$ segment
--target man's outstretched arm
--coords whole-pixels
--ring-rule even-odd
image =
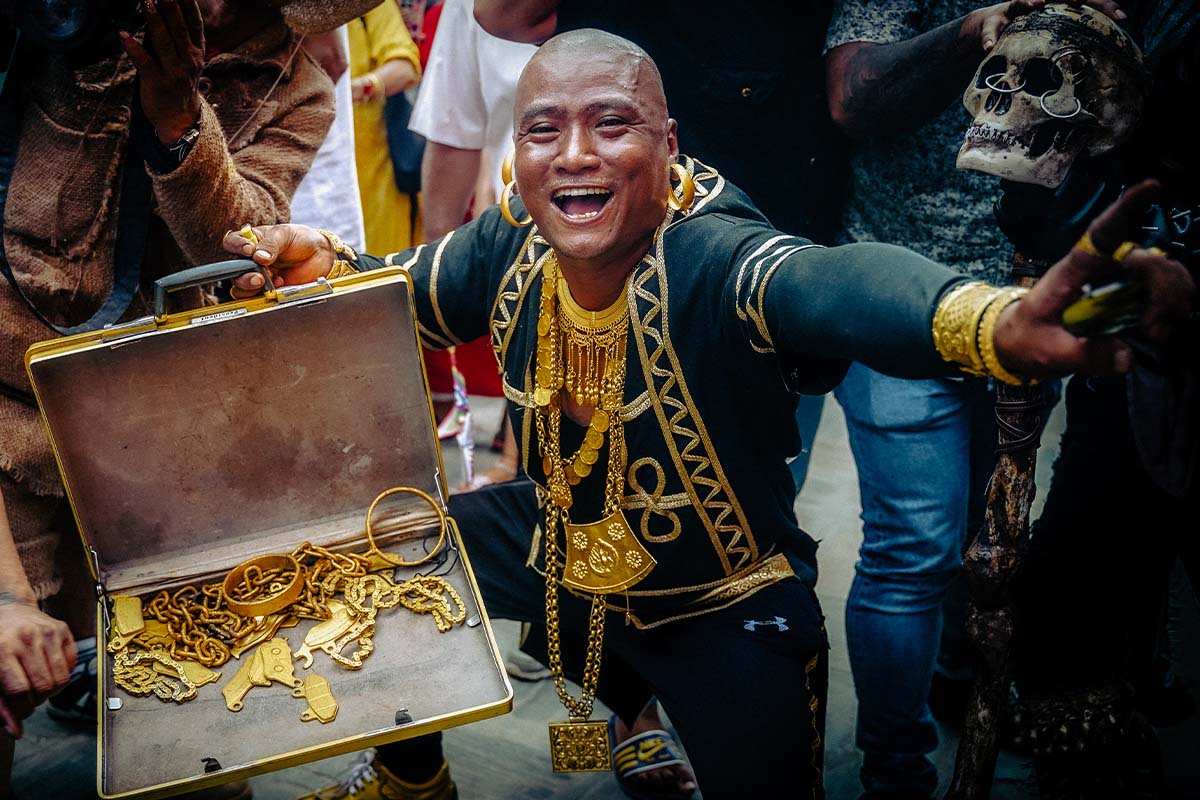
[[[1163,340],[1190,312],[1195,288],[1185,267],[1157,251],[1121,246],[1138,235],[1143,212],[1159,190],[1156,183],[1145,182],[1130,189],[1091,224],[1088,234],[1028,292],[974,282],[914,253],[891,245],[868,243],[827,249],[809,248],[786,254],[773,271],[761,266],[765,288],[748,283],[738,293],[741,317],[762,322],[748,329],[785,357],[850,359],[900,377],[925,377],[946,373],[948,362],[966,371],[1009,379],[1037,379],[1077,372],[1096,374],[1125,372],[1133,363],[1130,346],[1116,337],[1077,338],[1062,327],[1062,312],[1082,294],[1084,286],[1122,278],[1139,282],[1145,289],[1146,302],[1140,333],[1151,340]],[[1118,263],[1111,254],[1125,248]]]

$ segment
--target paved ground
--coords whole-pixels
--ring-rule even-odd
[[[814,447],[808,482],[796,506],[802,525],[821,540],[821,576],[818,592],[829,622],[832,645],[826,757],[826,789],[830,800],[853,800],[860,792],[857,776],[859,757],[853,742],[855,699],[846,651],[842,618],[859,540],[859,497],[840,408],[830,399]],[[512,714],[448,732],[445,743],[463,800],[555,799],[620,800],[624,797],[608,774],[555,776],[548,769],[546,722],[562,716],[552,685],[545,681],[532,684],[516,683],[515,709]],[[27,737],[18,744],[14,783],[19,796],[28,800],[81,800],[94,797],[95,733],[64,729],[40,711],[28,724]],[[1170,776],[1180,798],[1200,798],[1200,722],[1196,721],[1161,731]],[[254,778],[252,784],[258,800],[283,800],[333,782],[351,758],[346,756]],[[1004,800],[1033,797],[1027,764],[1017,756],[1003,754],[992,797]],[[1183,654],[1186,672],[1200,680],[1200,617],[1191,609],[1189,651]],[[496,429],[499,405],[493,401],[477,401],[477,441],[488,442]],[[1039,465],[1038,480],[1043,493],[1062,423],[1061,412],[1052,420]],[[953,767],[955,740],[953,731],[943,730],[943,742],[935,756],[945,787]],[[445,459],[452,486],[462,474],[460,453],[447,447]],[[515,643],[517,628],[512,623],[496,623],[502,643]],[[482,446],[479,457],[486,463],[490,456]],[[731,731],[730,735],[753,735],[753,732]]]

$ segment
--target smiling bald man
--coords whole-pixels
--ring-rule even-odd
[[[778,231],[716,169],[682,156],[656,67],[634,44],[599,31],[577,31],[551,39],[529,62],[517,90],[515,176],[500,207],[436,242],[381,259],[356,255],[322,233],[298,226],[255,227],[257,246],[235,231],[224,240],[229,251],[251,256],[285,286],[388,264],[411,270],[422,342],[437,349],[491,333],[527,478],[451,499],[450,510],[458,521],[491,615],[546,624],[551,666],[571,723],[551,729],[555,766],[569,765],[563,742],[582,742],[589,752],[608,747],[603,723],[587,723],[594,692],[630,725],[651,689],[674,721],[706,798],[820,796],[828,646],[813,587],[816,544],[796,523],[787,459],[801,448],[793,423],[797,392],[827,392],[853,359],[902,378],[950,374],[958,367],[1012,381],[1083,369],[1111,371],[1128,367],[1129,350],[1114,340],[1078,340],[1060,327],[1061,312],[1091,276],[1115,266],[1107,256],[1135,227],[1153,186],[1136,187],[1092,226],[1087,244],[1074,250],[1029,293],[974,282],[907,250],[879,243],[827,249]],[[382,747],[378,761],[357,767],[379,797],[450,798],[455,791],[435,738]],[[1179,264],[1138,248],[1122,262],[1142,276],[1152,297],[1144,322],[1153,336],[1185,314],[1193,286]],[[564,674],[583,683],[583,697],[571,696],[562,682]],[[262,284],[258,275],[238,279],[243,291]]]

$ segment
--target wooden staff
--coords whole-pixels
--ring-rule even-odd
[[[964,566],[970,591],[966,621],[968,637],[983,656],[977,670],[956,757],[955,773],[945,800],[981,800],[989,797],[998,753],[999,720],[1006,707],[1012,676],[1010,656],[1015,614],[1013,588],[1028,546],[1030,509],[1035,492],[1034,476],[1042,423],[1043,389],[1038,383],[1015,386],[996,381],[997,460],[988,490],[984,524],[964,556]],[[1012,273],[1016,285],[1032,286],[1047,266],[1025,258],[1014,254]]]

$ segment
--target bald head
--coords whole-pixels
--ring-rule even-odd
[[[668,116],[665,94],[659,70],[646,51],[631,41],[599,29],[580,29],[554,36],[539,47],[522,72],[518,85],[514,113],[518,128],[529,99],[538,95],[547,87],[581,73],[602,72],[614,78],[612,89],[626,93],[640,104],[654,119],[665,126]]]

